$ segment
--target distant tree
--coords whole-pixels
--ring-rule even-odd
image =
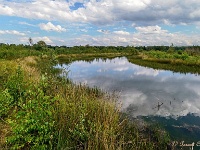
[[[34,44],[34,48],[37,50],[44,50],[47,46],[47,45],[44,41],[40,40],[42,41],[38,41],[37,44]]]
[[[90,47],[90,45],[88,44],[86,44],[85,47]]]
[[[40,40],[42,41],[38,41],[37,44],[38,45],[42,47],[46,47],[47,45],[44,41]]]
[[[173,43],[172,43],[167,52],[169,53],[173,53],[175,50]]]

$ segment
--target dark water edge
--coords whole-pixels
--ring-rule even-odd
[[[179,117],[177,118],[168,117],[154,116],[141,116],[140,118],[144,119],[147,122],[154,125],[158,124],[163,128],[170,134],[170,138],[174,141],[186,141],[191,143],[192,142],[196,142],[200,141],[200,118],[199,116],[195,116],[195,114],[187,114],[189,115]]]
[[[200,117],[190,113],[188,115],[175,118],[173,117],[152,116],[141,116],[133,117],[128,115],[129,120],[137,125],[139,130],[142,129],[146,128],[151,130],[155,129],[162,133],[162,132],[166,132],[168,134],[170,141],[170,143],[168,143],[168,149],[171,150],[200,150]],[[148,134],[150,133],[145,133]]]

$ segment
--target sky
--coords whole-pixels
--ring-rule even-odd
[[[45,41],[49,45],[67,46],[86,45],[88,44],[92,46],[143,46],[156,45],[161,46],[165,45],[168,46],[172,44],[176,46],[199,45],[200,41],[200,0],[0,0],[0,43],[28,44],[28,40],[31,36],[34,44],[41,40]]]

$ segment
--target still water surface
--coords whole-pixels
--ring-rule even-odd
[[[141,116],[158,116],[168,118],[172,118],[176,120],[181,119],[179,118],[193,114],[198,120],[194,123],[200,124],[200,119],[197,117],[200,116],[200,76],[192,74],[186,74],[174,73],[170,71],[160,70],[155,70],[151,68],[142,67],[131,63],[124,57],[120,58],[116,58],[111,60],[107,59],[105,60],[97,59],[91,62],[81,61],[76,61],[68,65],[61,66],[68,69],[69,71],[68,77],[73,81],[77,83],[82,83],[86,84],[91,87],[97,86],[102,89],[110,92],[114,91],[118,91],[120,96],[119,100],[121,101],[122,105],[122,110],[134,117]]]

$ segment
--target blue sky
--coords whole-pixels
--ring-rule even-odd
[[[4,43],[27,44],[29,36],[32,38],[34,43],[36,43],[40,40],[44,40],[47,44],[56,45],[64,45],[68,46],[81,45],[113,45],[115,46],[120,45],[124,46],[131,45],[136,46],[145,45],[171,45],[171,42],[178,46],[183,45],[199,45],[200,41],[200,4],[199,0],[128,0],[48,0],[0,0],[0,43]]]

